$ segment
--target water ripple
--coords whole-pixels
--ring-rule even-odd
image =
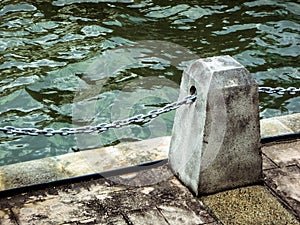
[[[19,12],[26,12],[35,11],[37,8],[32,5],[28,4],[15,4],[17,5],[9,4],[11,5],[7,5],[3,7],[0,11],[0,16],[3,16],[10,13]]]
[[[70,5],[76,3],[132,3],[135,1],[131,0],[56,0],[55,2],[54,0],[52,4],[56,6],[63,6]]]
[[[134,113],[145,112],[167,101],[152,96],[156,95],[165,96],[172,92],[172,98],[177,94],[182,72],[193,59],[198,58],[227,54],[232,56],[245,66],[253,75],[260,85],[271,86],[300,86],[299,58],[300,46],[300,4],[293,1],[271,0],[240,1],[236,2],[223,0],[211,1],[199,1],[193,0],[184,2],[144,0],[64,0],[42,1],[2,0],[0,12],[0,115],[0,126],[9,125],[21,126],[52,127],[58,128],[80,124],[87,125],[91,122],[107,122],[111,117],[111,110],[120,97],[132,94],[132,102],[142,97],[141,101],[126,104],[125,109]],[[47,156],[63,154],[78,146],[74,137],[33,138],[29,137],[7,137],[0,134],[0,165]],[[260,95],[261,117],[267,117],[295,112],[300,112],[299,97],[289,96],[270,96]],[[134,133],[136,140],[151,137],[151,126],[155,125],[151,123],[140,127],[128,128]],[[118,139],[114,133],[102,134],[99,142],[87,143],[91,146],[116,143]],[[172,129],[172,115],[166,115],[159,122],[167,126],[165,135],[169,135]],[[77,100],[79,112],[73,112],[72,105]],[[163,132],[157,129],[157,134]]]

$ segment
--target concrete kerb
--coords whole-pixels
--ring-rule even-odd
[[[110,147],[101,148],[66,154],[59,156],[46,158],[25,162],[3,166],[0,167],[0,171],[2,175],[0,190],[45,182],[49,181],[50,179],[44,180],[45,176],[40,172],[48,169],[53,172],[47,172],[47,176],[51,176],[51,180],[86,175],[95,171],[86,167],[84,158],[89,157],[100,158],[105,157],[106,160],[100,165],[101,161],[95,161],[93,166],[97,166],[99,171],[105,171],[119,168],[167,158],[169,150],[171,137],[169,136],[134,142],[124,143],[114,146],[114,150]],[[260,120],[262,137],[266,138],[267,137],[285,134],[288,132],[279,133],[281,124],[279,126],[277,121],[283,121],[300,120],[300,113],[295,114],[270,118]],[[118,161],[118,164],[114,165],[110,159],[106,157],[112,150],[117,153],[116,154],[113,162]],[[19,173],[20,178],[16,180],[14,186],[12,187],[5,183],[10,181]],[[29,181],[34,173],[35,181],[34,183],[31,179],[31,183],[22,183],[22,179]],[[124,158],[124,154],[128,154],[128,158]],[[286,129],[291,130],[290,125]],[[300,133],[300,129],[294,131]],[[16,171],[16,168],[20,168],[20,170]],[[28,166],[29,162],[32,166]],[[293,134],[290,131],[289,134]],[[2,171],[6,171],[4,174]],[[17,172],[22,171],[22,173]]]

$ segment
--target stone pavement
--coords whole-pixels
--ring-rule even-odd
[[[297,141],[283,142],[263,147],[263,150],[265,166],[264,173],[266,186],[281,199],[282,199],[289,208],[294,211],[295,215],[300,216],[300,140]]]
[[[0,191],[3,190],[47,182],[90,174],[99,173],[103,171],[113,170],[143,163],[167,158],[169,149],[170,137],[160,137],[136,142],[122,143],[115,146],[89,150],[52,157],[10,165],[0,167]],[[300,132],[300,113],[291,115],[271,118],[261,120],[261,136],[264,137]]]
[[[298,140],[268,144],[262,148],[263,156],[263,165],[264,185],[259,185],[235,189],[211,195],[201,198],[206,206],[209,207],[223,224],[299,224],[300,210],[300,138]],[[292,218],[292,213],[298,219],[298,223]],[[287,212],[291,214],[289,216]]]
[[[3,199],[0,202],[1,213],[2,219],[1,224],[63,224],[136,224],[163,224],[217,224],[215,219],[207,212],[201,202],[194,198],[188,190],[180,184],[178,180],[172,176],[166,165],[155,169],[149,170],[145,170],[132,176],[93,180],[56,187],[52,187],[42,190],[23,194]],[[144,179],[155,179],[161,174],[169,177],[161,182],[148,186],[143,186]],[[125,186],[124,182],[131,183]]]
[[[264,165],[265,185],[258,185],[236,189],[198,198],[192,195],[170,172],[167,164],[160,165],[156,168],[138,171],[133,173],[93,180],[87,180],[68,184],[51,186],[40,190],[30,191],[13,196],[5,197],[0,199],[0,224],[114,224],[166,224],[192,224],[300,224],[296,217],[299,213],[300,181],[299,176],[299,153],[300,140],[287,143],[278,143],[263,148],[264,156]],[[284,153],[276,154],[278,144],[281,149],[292,149],[299,152],[286,160],[280,160],[280,156]],[[278,201],[279,197],[283,203]],[[296,171],[294,166],[298,167]]]
[[[299,224],[300,210],[300,140],[281,141],[265,144],[262,149],[263,155],[263,163],[264,183],[222,192],[198,198],[192,195],[171,173],[167,164],[162,162],[146,167],[137,167],[134,171],[126,172],[113,176],[108,174],[101,178],[92,179],[87,177],[63,184],[53,183],[47,186],[13,195],[0,197],[0,224],[134,224],[251,224]],[[104,169],[113,169],[167,157],[170,138],[164,137],[151,140],[117,146],[30,162],[16,165],[11,165],[0,168],[0,186],[2,190],[44,182],[98,172]],[[299,123],[300,113],[290,116],[262,120],[261,136],[275,135],[300,131]],[[126,157],[124,151],[128,152]]]

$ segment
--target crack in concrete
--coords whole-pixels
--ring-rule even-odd
[[[9,210],[10,214],[9,215],[10,219],[12,219],[17,225],[21,225],[20,221],[16,214],[15,214],[11,208]]]

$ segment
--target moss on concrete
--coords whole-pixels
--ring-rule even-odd
[[[294,225],[298,225],[300,224],[294,216],[286,209],[281,205],[273,195],[268,192],[264,186],[249,186],[251,187],[240,188],[228,191],[222,192],[212,195],[201,197],[201,199],[213,212],[225,225],[233,224],[237,225],[241,224],[246,225],[257,224],[261,224],[268,225],[266,224],[287,225],[285,224]]]

